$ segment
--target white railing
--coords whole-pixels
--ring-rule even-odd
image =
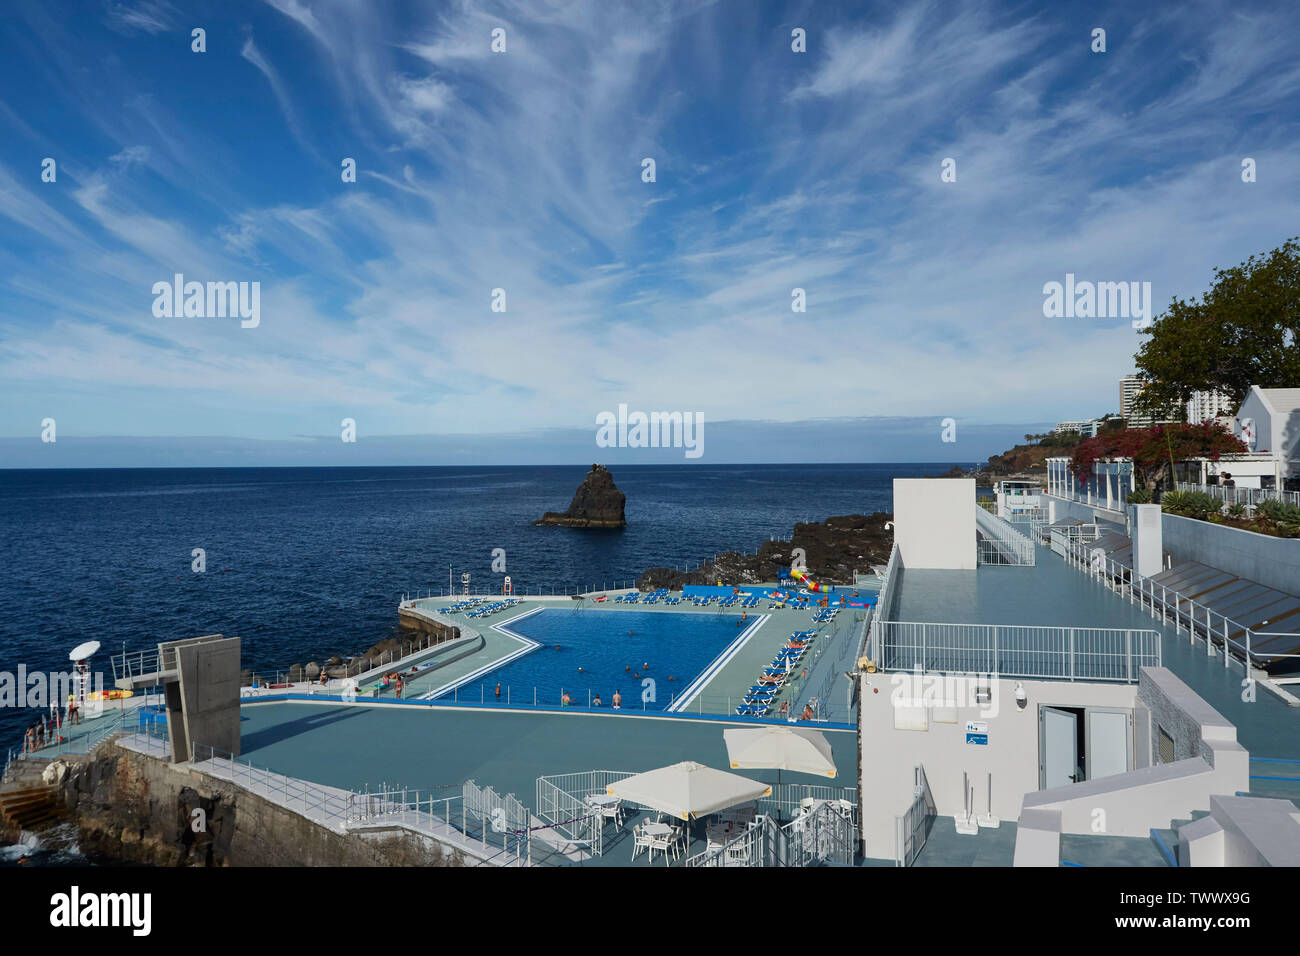
[[[1270,500],[1300,506],[1300,491],[1285,491],[1274,489],[1263,489],[1243,487],[1227,487],[1216,485],[1205,485],[1189,482],[1176,482],[1177,491],[1192,491],[1206,493],[1227,504],[1240,504],[1253,508],[1261,502]]]
[[[1049,523],[1045,512],[1036,511],[1009,515],[1004,518],[1014,529],[1026,536],[1036,543],[1047,544],[1047,535]]]
[[[982,509],[976,509],[976,525],[979,533],[978,562],[985,564],[1000,564],[1024,566],[1033,566],[1036,562],[1036,548],[1033,542],[1006,521]]]
[[[634,775],[632,772],[595,770],[565,774],[539,777],[536,782],[537,816],[573,844],[588,850],[595,856],[603,855],[604,815],[584,801],[588,796],[606,796],[609,785]]]
[[[784,839],[783,865],[797,867],[820,865],[852,865],[857,854],[857,831],[852,815],[834,802],[828,801],[819,804],[804,813],[798,815],[782,828]]]
[[[746,829],[724,845],[711,847],[686,859],[682,865],[689,867],[761,867],[782,865],[781,845],[783,841],[783,834],[779,826],[768,816],[760,815]]]
[[[884,670],[993,675],[1007,677],[1135,682],[1142,666],[1161,666],[1160,633],[1154,630],[1048,626],[1002,625],[883,621],[879,623]]]
[[[869,633],[869,651],[868,655],[878,668],[884,665],[880,652],[879,621],[892,615],[898,579],[902,568],[899,548],[896,542],[892,545],[890,557],[886,567],[874,612],[871,618]]]
[[[1089,549],[1086,542],[1074,542],[1065,555],[1068,563],[1143,607],[1163,624],[1174,623],[1176,634],[1186,629],[1190,643],[1204,640],[1207,656],[1213,656],[1215,642],[1229,649],[1222,657],[1225,670],[1234,659],[1233,652],[1240,658],[1234,662],[1245,669],[1244,661],[1254,665],[1300,656],[1293,653],[1272,653],[1255,649],[1255,637],[1266,637],[1270,640],[1285,637],[1294,638],[1293,647],[1300,647],[1300,633],[1284,632],[1258,632],[1173,589],[1136,574],[1131,568],[1112,560],[1099,549]]]
[[[918,764],[914,768],[913,800],[904,814],[896,817],[896,841],[895,864],[901,867],[910,867],[919,855],[925,844],[928,834],[929,822],[938,812],[922,765]]]
[[[261,768],[226,751],[197,743],[193,745],[193,763],[211,763],[212,768],[221,771],[213,775],[238,785],[248,791],[327,826],[341,827],[347,823],[351,793],[318,785],[305,780]]]
[[[1095,522],[1064,527],[1051,528],[1049,537],[1051,546],[1054,553],[1064,556],[1072,544],[1096,540],[1100,535],[1100,528]]]
[[[461,786],[461,795],[441,796],[431,791],[411,788],[390,788],[375,792],[354,792],[349,795],[346,824],[349,829],[398,827],[439,841],[456,849],[467,849],[480,858],[474,865],[528,865],[531,861],[531,830],[528,812],[512,794],[499,794],[491,788],[478,788],[471,780]]]
[[[831,802],[841,806],[848,812],[857,811],[857,788],[831,785],[814,785],[781,783],[772,785],[772,794],[757,801],[758,810],[762,813],[768,813],[779,819],[788,819],[801,811],[805,806]]]
[[[805,867],[817,865],[851,865],[856,857],[856,829],[852,814],[833,801],[825,801],[814,806],[804,807],[783,827],[772,817],[763,812],[746,828],[725,844],[712,846],[686,859],[683,864],[688,867]]]

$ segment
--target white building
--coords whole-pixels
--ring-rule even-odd
[[[1134,410],[1133,405],[1134,401],[1143,388],[1143,383],[1136,375],[1129,375],[1119,380],[1119,396],[1120,400],[1119,415],[1126,420],[1131,419]]]
[[[1226,423],[1231,421],[1234,410],[1230,397],[1224,393],[1216,391],[1194,391],[1186,406],[1188,423],[1197,424],[1216,419],[1224,419]]]
[[[1077,434],[1087,437],[1096,437],[1101,426],[1101,421],[1097,419],[1083,421],[1068,421],[1059,423],[1054,427],[1054,432],[1061,433]]]
[[[1166,411],[1165,416],[1153,416],[1147,412],[1140,412],[1135,407],[1135,400],[1145,387],[1145,383],[1135,375],[1129,375],[1119,380],[1120,402],[1120,416],[1125,419],[1129,427],[1148,427],[1176,422],[1172,409]]]
[[[1281,478],[1300,477],[1300,388],[1278,388],[1268,389],[1252,386],[1234,419],[1232,432],[1246,443],[1253,453],[1270,455],[1278,464],[1278,473]]]

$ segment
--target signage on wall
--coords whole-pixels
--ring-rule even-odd
[[[969,745],[976,745],[987,746],[988,742],[988,726],[986,722],[971,721],[967,721],[965,725],[965,742]]]

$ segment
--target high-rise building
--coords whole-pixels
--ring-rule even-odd
[[[1143,383],[1137,376],[1129,375],[1119,380],[1119,415],[1128,421],[1133,415],[1133,401],[1142,389]]]
[[[1145,383],[1135,375],[1127,375],[1119,381],[1120,401],[1120,415],[1126,422],[1129,427],[1149,427],[1178,421],[1176,409],[1167,409],[1163,415],[1155,416],[1148,412],[1136,410],[1134,406],[1135,399],[1145,387]]]
[[[1218,391],[1194,391],[1187,405],[1187,422],[1197,424],[1219,418],[1231,419],[1236,409],[1228,395]]]

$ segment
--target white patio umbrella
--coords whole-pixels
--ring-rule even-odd
[[[838,774],[830,745],[821,731],[769,725],[761,728],[742,728],[726,729],[723,733],[730,766],[735,768],[788,770],[833,778]]]
[[[708,767],[691,760],[635,775],[609,785],[606,791],[611,795],[664,812],[685,821],[770,795],[771,786],[738,775]]]

